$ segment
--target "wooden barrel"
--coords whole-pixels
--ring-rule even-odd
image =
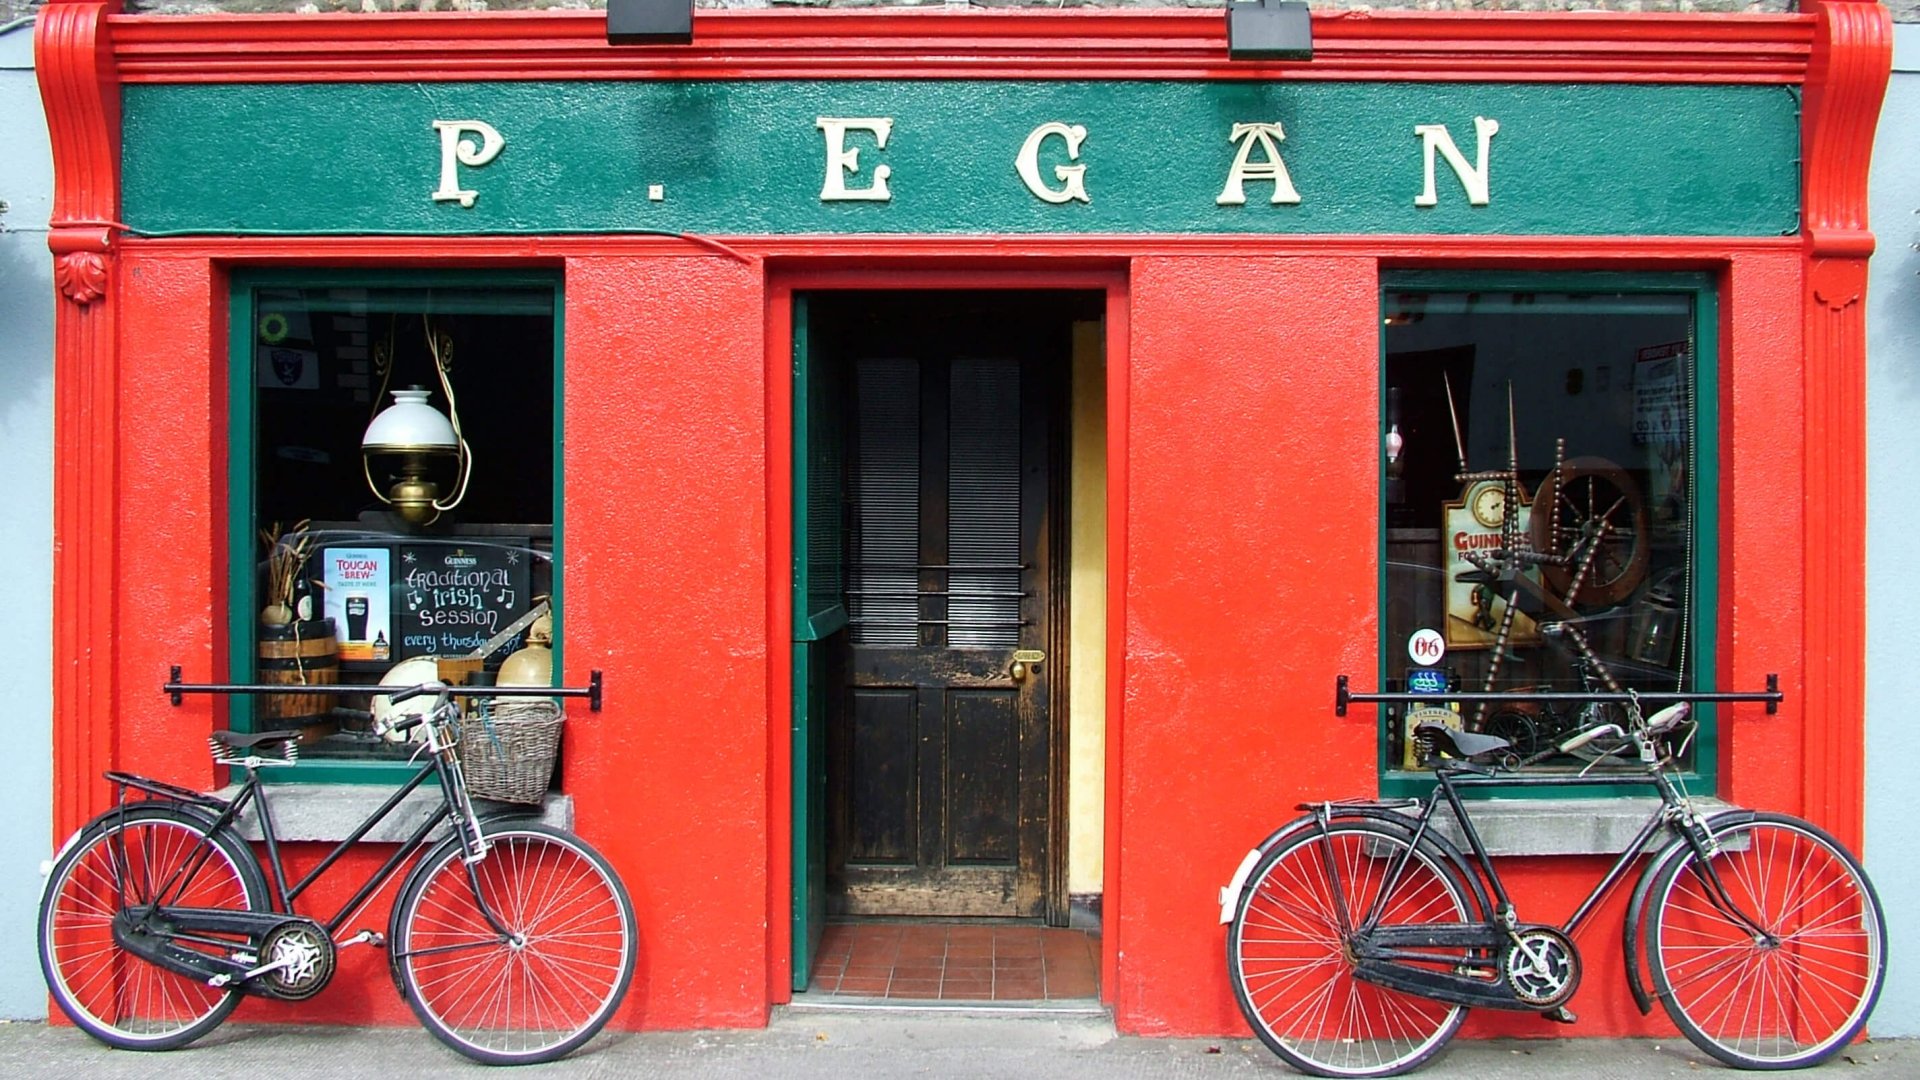
[[[331,685],[339,682],[339,663],[334,621],[329,618],[258,627],[258,681],[264,684]],[[302,743],[314,742],[338,728],[330,713],[336,702],[331,694],[258,694],[256,709],[256,730],[298,728],[303,731]]]

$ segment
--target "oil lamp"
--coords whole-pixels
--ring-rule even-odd
[[[362,438],[363,474],[374,493],[410,524],[428,526],[463,500],[472,468],[472,452],[462,433],[450,375],[454,343],[450,334],[435,328],[430,318],[423,318],[424,339],[449,408],[445,415],[429,404],[430,390],[418,386],[392,391],[393,403],[373,417]],[[390,326],[388,340],[374,350],[383,390],[396,362]],[[449,460],[456,477],[452,494],[442,501],[440,483],[432,477],[443,472]],[[376,463],[387,484],[374,480]]]
[[[404,520],[416,525],[428,525],[463,499],[471,469],[471,454],[467,443],[458,431],[457,422],[429,404],[430,392],[418,386],[392,391],[393,403],[373,418],[362,439],[363,469],[372,490],[382,501],[394,507]],[[443,470],[440,463],[451,461],[458,477],[452,495],[442,502],[440,484],[432,477]],[[374,478],[376,463],[389,481],[385,486]]]

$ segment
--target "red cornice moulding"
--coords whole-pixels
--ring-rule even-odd
[[[108,17],[120,78],[129,83],[657,79],[1169,79],[1799,83],[1805,77],[1816,20],[1810,15],[1701,15],[1697,14],[1349,12],[1314,15],[1315,56],[1309,63],[1229,61],[1221,11],[699,11],[691,46],[613,47],[604,42],[604,13],[588,11],[544,12],[177,16],[119,15]]]
[[[1475,266],[1551,265],[1563,269],[1584,263],[1603,269],[1720,267],[1737,254],[1799,249],[1801,237],[1468,236],[1446,235],[1085,235],[901,236],[876,234],[765,236],[593,234],[541,236],[321,236],[120,238],[118,248],[126,256],[150,254],[253,265],[348,266],[417,263],[436,266],[557,265],[565,259],[629,255],[636,253],[771,260],[790,266],[817,258],[840,270],[905,261],[924,267],[929,259],[962,265],[1027,261],[1035,271],[1056,271],[1065,265],[1108,265],[1147,255],[1265,256],[1334,253],[1377,256],[1386,267],[1418,267],[1470,261]]]

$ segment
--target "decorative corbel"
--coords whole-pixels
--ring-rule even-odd
[[[48,116],[55,180],[48,244],[56,260],[54,277],[62,295],[83,309],[107,296],[110,276],[113,222],[118,218],[120,89],[108,41],[105,16],[112,10],[105,3],[52,0],[41,9],[36,30],[36,67]]]
[[[106,295],[108,281],[108,266],[105,254],[97,250],[72,250],[57,255],[54,270],[55,283],[65,297],[83,308]]]

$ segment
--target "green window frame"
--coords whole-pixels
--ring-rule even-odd
[[[1390,680],[1396,656],[1404,658],[1406,641],[1396,640],[1389,624],[1389,468],[1385,443],[1389,425],[1389,363],[1393,297],[1404,294],[1655,294],[1684,296],[1691,309],[1690,341],[1692,401],[1689,495],[1691,502],[1691,568],[1687,573],[1690,620],[1684,656],[1690,690],[1713,689],[1718,631],[1719,461],[1719,285],[1714,274],[1691,272],[1556,272],[1443,270],[1399,270],[1382,272],[1380,298],[1383,326],[1380,349],[1380,500],[1377,506],[1381,563],[1378,584],[1379,636],[1375,684],[1385,689],[1405,689]],[[1432,789],[1431,774],[1405,768],[1392,751],[1391,725],[1401,723],[1401,710],[1377,706],[1376,742],[1380,793],[1386,797],[1421,796]],[[1691,753],[1691,769],[1681,775],[1692,792],[1709,796],[1717,791],[1719,758],[1715,709],[1711,704],[1695,704],[1693,714],[1699,721]],[[1555,798],[1647,795],[1644,785],[1569,785],[1533,784],[1474,789],[1474,798]]]
[[[264,289],[345,289],[381,293],[387,305],[404,298],[427,306],[433,313],[499,314],[497,297],[508,292],[545,294],[552,325],[552,421],[550,605],[556,631],[552,645],[554,673],[563,671],[563,505],[564,294],[560,274],[546,271],[402,271],[285,269],[241,269],[229,280],[228,449],[227,478],[230,670],[236,682],[257,681],[256,614],[261,606],[255,571],[261,552],[256,467],[260,449],[254,348],[261,315],[258,295]],[[399,784],[418,769],[407,760],[304,758],[296,766],[262,769],[263,779],[277,783]],[[237,694],[228,697],[230,726],[242,732],[258,730],[258,704],[251,695]]]

